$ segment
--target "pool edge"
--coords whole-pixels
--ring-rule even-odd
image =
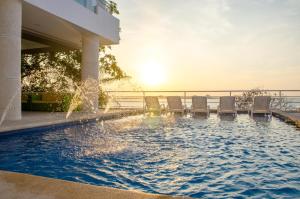
[[[288,124],[292,124],[293,125],[297,127],[295,128],[300,128],[300,119],[289,114],[289,113],[278,110],[274,110],[273,112],[272,110],[272,115],[277,118],[283,121]]]
[[[36,123],[29,125],[24,125],[20,127],[12,127],[1,129],[0,127],[0,136],[5,135],[20,133],[25,133],[35,131],[45,131],[51,129],[63,128],[66,127],[76,125],[83,124],[91,122],[95,122],[99,120],[104,120],[102,121],[121,118],[123,117],[143,114],[143,111],[137,110],[123,110],[125,111],[121,111],[110,113],[103,113],[98,115],[96,114],[91,116],[89,115],[85,117],[84,116],[79,118],[71,119],[61,119],[54,121],[48,121],[37,123]]]
[[[138,191],[132,190],[124,190],[108,187],[85,184],[57,179],[50,178],[26,174],[7,171],[0,170],[0,178],[1,198],[5,199],[12,198],[46,198],[65,199],[63,198],[82,199],[120,199],[118,198],[127,199],[188,199],[191,197],[181,196],[173,196],[154,194],[150,194]]]

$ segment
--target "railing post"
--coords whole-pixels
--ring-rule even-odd
[[[184,92],[184,106],[187,107],[186,102],[186,92]]]
[[[282,91],[280,89],[279,94],[279,105],[281,111],[282,108]]]
[[[232,91],[231,92],[230,90],[229,95],[232,96]]]
[[[145,115],[145,92],[144,91],[142,92],[143,98],[143,111]]]

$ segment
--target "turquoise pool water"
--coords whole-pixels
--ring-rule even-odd
[[[197,119],[186,117],[152,117],[137,116],[116,120],[79,125],[61,129],[54,129],[50,131],[0,136],[0,169],[4,170],[20,172],[49,177],[96,185],[138,190],[150,193],[159,193],[175,195],[186,195],[197,198],[300,198],[300,131],[274,118],[270,122],[250,119],[248,115],[240,115],[234,120],[220,120],[216,115],[212,114],[208,119]]]

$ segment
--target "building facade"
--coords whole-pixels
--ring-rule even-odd
[[[82,80],[91,79],[99,82],[98,51],[100,45],[111,45],[119,43],[119,20],[109,13],[105,0],[1,0],[0,3],[0,117],[5,114],[7,120],[18,120],[22,118],[21,105],[21,51],[25,51],[46,50],[55,47],[57,48],[82,49]],[[95,92],[95,96],[91,98],[96,107],[98,103],[98,94]]]

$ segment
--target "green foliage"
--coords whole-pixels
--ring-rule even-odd
[[[80,82],[80,71],[81,53],[78,49],[73,51],[63,51],[42,53],[26,54],[22,54],[21,72],[22,84],[22,90],[29,92],[68,92],[74,83]]]
[[[72,98],[72,95],[70,94],[64,94],[63,97],[62,101],[62,105],[60,106],[62,106],[62,110],[63,112],[67,112],[70,106]]]
[[[65,93],[73,93],[80,84],[81,86],[81,50],[71,50],[67,51],[57,51],[28,54],[22,54],[22,61],[21,65],[22,77],[22,92],[46,92],[59,93],[63,94],[64,98],[62,105],[62,109],[66,111],[71,103],[72,95]],[[99,50],[99,66],[101,81],[105,82],[117,80],[128,77],[120,68],[114,55],[109,52],[110,48],[101,47]],[[104,92],[100,89],[100,93],[99,102],[100,106],[104,107],[108,100],[108,98]]]
[[[119,11],[116,3],[112,1],[108,1],[107,4],[107,8],[109,13],[114,14],[120,14],[120,12]]]
[[[128,78],[128,77],[121,69],[118,65],[117,61],[115,56],[107,52],[110,50],[110,47],[104,48],[106,47],[101,47],[100,50],[101,54],[100,55],[99,62],[101,66],[100,68],[100,72],[102,76],[101,81],[105,83],[105,82],[123,79],[124,78]]]
[[[81,51],[77,50],[72,50],[68,51],[62,51],[41,53],[29,54],[22,54],[22,62],[21,66],[22,74],[22,90],[28,92],[69,92],[75,89],[76,85],[79,85],[81,80],[81,69],[80,65],[81,61]],[[99,49],[99,66],[103,83],[104,82],[114,80],[119,80],[128,76],[124,73],[118,65],[118,64],[114,55],[110,54],[104,46]]]
[[[105,107],[108,102],[109,97],[104,91],[100,90],[99,97],[99,107],[104,108],[105,108]]]

